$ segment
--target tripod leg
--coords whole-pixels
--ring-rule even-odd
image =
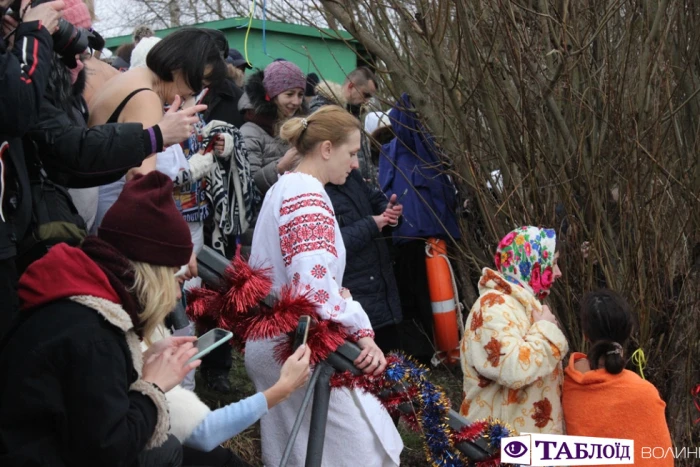
[[[333,367],[325,362],[321,362],[316,366],[315,373],[320,375],[315,385],[310,427],[305,467],[320,467],[322,462],[323,450],[325,438],[328,413],[331,390],[330,385],[330,379],[335,371]]]
[[[314,371],[309,382],[300,408],[296,418],[288,441],[279,467],[286,467],[287,464],[297,437],[300,426],[307,408],[311,400],[311,394],[321,374],[319,373],[317,365],[317,371]]]

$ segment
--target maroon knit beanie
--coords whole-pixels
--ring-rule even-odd
[[[131,181],[127,182],[117,200],[105,215],[98,231],[98,237],[112,245],[130,260],[156,265],[179,267],[189,262],[193,248],[189,227],[176,207],[173,197],[173,185],[169,177],[157,171],[153,171],[145,175],[136,175]]]
[[[298,88],[305,90],[306,86],[306,79],[301,69],[293,63],[288,61],[276,61],[268,65],[264,70],[263,83],[264,88],[270,99],[271,99],[288,90]]]

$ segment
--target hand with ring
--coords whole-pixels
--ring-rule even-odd
[[[385,369],[387,364],[386,359],[381,349],[377,345],[371,337],[365,337],[358,340],[357,344],[361,347],[362,351],[358,357],[354,362],[355,366],[367,374],[372,374],[376,376],[380,375]]]

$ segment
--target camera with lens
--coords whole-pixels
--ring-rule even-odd
[[[90,45],[90,37],[93,33],[83,28],[79,28],[62,18],[58,21],[58,28],[52,35],[54,50],[68,67],[73,68],[77,66],[76,60],[75,56],[81,54],[87,50]],[[21,0],[16,0],[11,7],[14,17],[17,21],[21,21]],[[50,0],[35,0],[30,4],[33,7]]]

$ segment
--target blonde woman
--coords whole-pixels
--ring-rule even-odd
[[[366,373],[380,375],[387,363],[383,353],[374,341],[374,334],[368,317],[360,304],[342,289],[346,253],[339,226],[324,186],[329,183],[344,185],[351,171],[358,168],[357,153],[360,149],[360,122],[348,112],[338,106],[325,106],[307,118],[292,118],[281,127],[281,135],[300,155],[300,161],[295,171],[281,176],[268,192],[262,206],[252,244],[251,265],[270,267],[273,281],[273,293],[279,293],[284,286],[290,286],[307,293],[310,299],[317,304],[317,320],[332,320],[342,325],[363,350],[354,364]],[[353,465],[388,466],[398,465],[403,443],[389,415],[376,398],[360,391],[337,387],[331,394],[323,457],[323,466]],[[261,419],[262,450],[264,465],[279,465],[296,416],[300,408],[304,394],[299,390],[273,409]],[[245,368],[258,390],[265,390],[277,381],[282,367],[275,364],[274,348],[280,337],[246,343]],[[310,418],[307,413],[287,465],[304,465]]]
[[[128,181],[118,199],[106,215],[96,237],[88,237],[80,248],[59,244],[30,266],[20,280],[19,295],[22,302],[21,318],[7,337],[0,353],[0,366],[3,376],[0,385],[0,465],[133,465],[137,462],[150,465],[176,465],[182,454],[179,442],[168,434],[170,421],[165,393],[178,384],[186,374],[201,362],[187,362],[197,352],[192,343],[194,337],[170,338],[154,344],[142,355],[140,341],[149,341],[153,332],[174,307],[180,293],[175,272],[189,260],[192,250],[189,228],[177,210],[172,196],[173,184],[167,176],[155,171]]]

